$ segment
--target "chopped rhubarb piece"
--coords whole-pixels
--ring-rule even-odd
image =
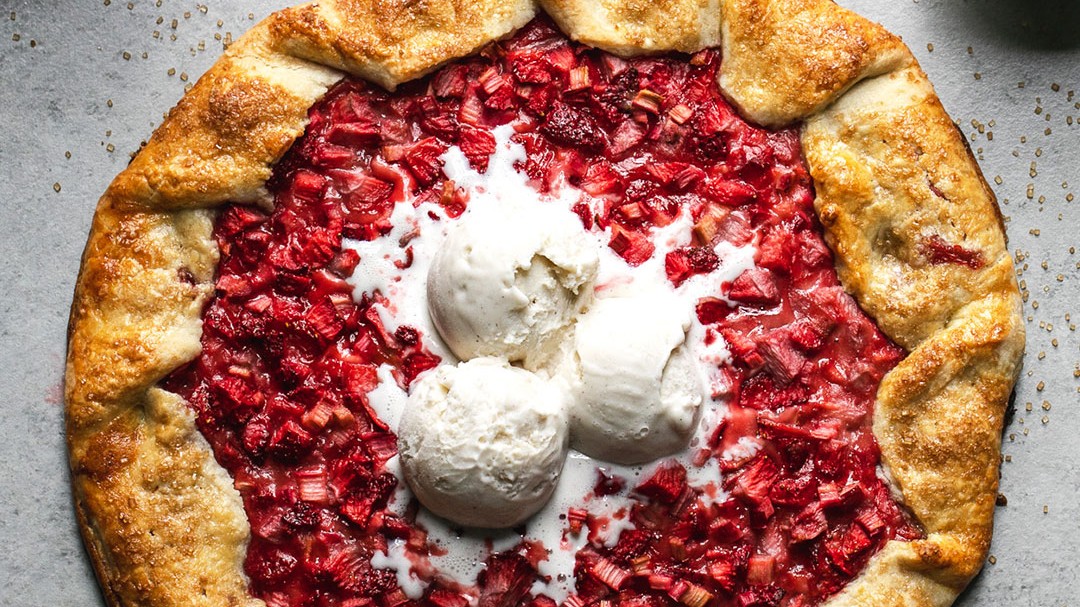
[[[590,574],[613,590],[619,591],[625,583],[630,578],[631,573],[617,566],[605,558],[599,557],[589,570]]]
[[[752,585],[765,585],[769,584],[773,581],[776,559],[774,556],[765,554],[755,554],[749,558],[746,575],[748,583]]]
[[[569,529],[572,534],[576,534],[580,533],[584,525],[588,519],[588,513],[586,510],[579,508],[570,508],[567,515],[569,525]]]
[[[644,110],[652,114],[658,114],[664,98],[657,92],[646,89],[641,89],[635,96],[632,102],[633,107]]]
[[[302,421],[302,425],[310,431],[317,432],[326,426],[332,417],[334,409],[327,401],[320,401],[317,405],[303,414]]]
[[[461,123],[473,125],[479,125],[483,117],[483,104],[477,96],[473,95],[465,98],[460,107],[458,118]]]
[[[567,92],[574,92],[583,90],[589,87],[591,83],[589,67],[584,65],[571,69],[568,83]]]
[[[633,573],[638,576],[650,574],[652,572],[651,567],[652,562],[650,557],[647,555],[642,555],[631,559],[631,564]]]
[[[664,574],[652,574],[648,576],[648,583],[649,587],[655,590],[669,591],[675,584],[675,579],[668,575]]]
[[[673,121],[677,124],[682,125],[692,118],[694,113],[693,109],[686,105],[680,103],[670,109],[668,114]]]
[[[312,503],[326,503],[329,499],[329,493],[327,489],[327,476],[325,468],[321,465],[301,469],[297,471],[297,483],[300,499]]]

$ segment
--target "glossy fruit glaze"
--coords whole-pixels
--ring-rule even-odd
[[[311,110],[308,130],[277,167],[269,186],[276,195],[273,213],[234,204],[220,213],[215,234],[221,253],[215,296],[205,312],[201,356],[163,381],[165,387],[187,397],[218,461],[231,473],[250,519],[252,535],[245,565],[253,594],[271,605],[353,606],[417,604],[464,607],[471,596],[481,607],[554,606],[552,599],[530,592],[544,547],[528,543],[491,557],[473,588],[434,578],[420,600],[407,599],[391,570],[373,568],[370,557],[398,538],[417,556],[431,549],[424,531],[413,523],[415,504],[401,516],[386,509],[398,480],[384,465],[396,452],[395,435],[373,412],[367,394],[378,385],[377,365],[389,363],[401,387],[440,361],[423,349],[416,329],[385,330],[368,294],[355,301],[345,280],[361,260],[341,239],[373,240],[389,232],[392,205],[437,201],[454,218],[468,205],[467,196],[443,175],[439,157],[451,144],[459,146],[476,169],[484,171],[495,144],[490,128],[513,121],[529,157],[522,167],[539,191],[570,185],[602,203],[574,206],[587,229],[608,231],[611,248],[633,266],[654,255],[650,233],[688,208],[695,220],[693,245],[667,253],[664,266],[673,285],[717,267],[716,241],[758,246],[757,266],[697,305],[698,320],[727,342],[733,360],[720,370],[730,408],[711,440],[695,454],[695,463],[719,467],[728,497],[716,504],[688,486],[682,465],[665,462],[633,491],[632,528],[612,547],[589,542],[576,558],[577,593],[568,599],[569,606],[812,606],[841,589],[888,540],[920,536],[877,475],[879,452],[869,425],[879,380],[903,357],[841,289],[812,208],[812,191],[795,130],[769,131],[744,122],[719,94],[715,83],[721,60],[717,52],[625,60],[569,42],[543,19],[516,34],[393,94],[357,81],[343,81]],[[567,534],[588,533],[597,522],[575,510],[567,512]],[[601,477],[592,493],[616,491],[625,479]]]

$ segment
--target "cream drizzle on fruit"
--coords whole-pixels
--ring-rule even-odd
[[[415,598],[423,592],[423,579],[442,578],[470,593],[488,555],[510,549],[524,541],[537,542],[548,550],[548,558],[539,564],[539,573],[549,581],[538,580],[531,589],[561,602],[574,592],[575,580],[573,573],[576,553],[589,542],[613,548],[624,530],[632,529],[630,489],[653,473],[658,462],[636,466],[617,466],[571,451],[552,499],[526,523],[524,531],[461,529],[421,508],[415,520],[442,554],[423,556],[411,553],[400,540],[391,543],[387,553],[377,553],[371,564],[376,568],[394,570],[405,594]],[[435,329],[429,316],[426,283],[428,270],[453,221],[438,204],[405,198],[393,207],[390,233],[371,241],[344,239],[343,246],[360,254],[360,264],[349,279],[356,301],[372,296],[383,324],[391,331],[402,325],[419,329],[424,346],[447,364],[458,362]],[[757,239],[741,248],[723,240],[714,247],[720,265],[710,273],[693,275],[676,288],[668,279],[663,262],[668,252],[690,245],[693,220],[685,207],[669,225],[652,229],[650,237],[656,248],[649,260],[632,267],[609,247],[610,229],[588,231],[582,226],[582,238],[595,238],[601,253],[596,289],[598,293],[633,286],[667,289],[678,296],[691,311],[701,297],[721,297],[723,286],[754,266]],[[485,173],[474,170],[459,147],[451,146],[441,157],[444,175],[469,194],[465,214],[496,204],[555,204],[567,209],[582,201],[599,214],[604,202],[561,180],[550,194],[541,194],[516,167],[527,159],[524,147],[513,140],[514,125],[508,124],[491,129],[497,143]],[[696,362],[704,399],[699,425],[687,449],[673,458],[686,468],[689,484],[700,492],[702,500],[709,504],[727,500],[716,461],[695,465],[694,456],[726,414],[725,397],[730,389],[716,370],[732,361],[722,336],[694,321],[686,340]],[[394,379],[391,366],[383,364],[378,370],[379,384],[368,396],[373,411],[394,430],[408,397]],[[412,498],[395,456],[386,467],[400,479],[390,509],[402,514]],[[600,497],[593,492],[600,472],[626,480],[621,491]],[[571,534],[566,515],[572,507],[588,511],[595,525]],[[749,447],[740,442],[737,447],[742,452]]]

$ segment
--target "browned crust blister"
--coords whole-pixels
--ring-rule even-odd
[[[817,191],[816,204],[843,283],[885,332],[910,353],[881,383],[874,422],[886,472],[904,503],[928,533],[922,541],[889,543],[848,587],[826,605],[942,607],[951,603],[981,566],[990,541],[1002,419],[1025,341],[1018,292],[996,204],[967,148],[909,51],[894,35],[826,0],[540,0],[540,5],[573,38],[623,55],[720,46],[725,54],[720,88],[747,118],[772,127],[802,121],[802,143]],[[531,0],[331,0],[277,12],[236,42],[181,101],[128,168],[117,177],[98,205],[72,308],[66,391],[73,490],[79,522],[106,597],[111,605],[255,605],[241,567],[250,532],[238,494],[195,427],[191,413],[179,398],[153,387],[160,378],[199,354],[202,310],[211,293],[218,252],[211,236],[214,208],[228,201],[270,204],[265,184],[273,165],[304,130],[308,108],[346,72],[392,88],[510,33],[531,19],[537,9]],[[981,264],[932,263],[923,246],[930,236],[977,254]]]

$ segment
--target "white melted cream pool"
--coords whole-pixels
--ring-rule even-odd
[[[659,462],[636,466],[617,466],[571,451],[552,499],[520,530],[462,529],[420,507],[416,520],[442,555],[423,557],[407,553],[404,542],[392,542],[385,553],[375,553],[373,567],[394,571],[407,597],[420,597],[431,574],[470,590],[488,555],[513,548],[523,540],[540,542],[550,553],[538,571],[550,581],[535,583],[532,590],[562,603],[574,590],[573,570],[576,552],[590,541],[588,528],[571,535],[566,517],[569,508],[584,508],[601,526],[593,541],[608,547],[614,546],[623,530],[634,528],[628,516],[634,502],[628,492],[652,474]],[[425,347],[449,365],[458,362],[439,336],[429,316],[426,283],[429,267],[453,222],[438,204],[427,202],[416,205],[408,199],[394,205],[391,233],[373,241],[344,240],[344,246],[358,252],[361,261],[350,280],[355,300],[378,293],[383,297],[374,304],[385,326],[392,331],[403,324],[420,330]],[[715,247],[720,266],[709,274],[695,275],[676,288],[668,281],[664,268],[666,253],[691,243],[692,219],[685,208],[671,225],[651,231],[656,250],[651,258],[637,267],[630,266],[607,246],[611,232],[582,230],[582,238],[596,238],[601,254],[596,288],[605,289],[629,284],[667,288],[691,310],[702,297],[720,297],[721,286],[754,266],[755,245],[737,247],[723,241]],[[465,215],[509,199],[521,204],[558,205],[568,210],[581,200],[599,212],[604,202],[564,183],[552,195],[540,194],[514,166],[526,159],[524,147],[512,141],[513,125],[504,125],[493,129],[497,144],[485,174],[474,170],[460,149],[453,146],[442,155],[444,175],[470,194]],[[691,459],[726,414],[725,396],[729,390],[716,370],[731,359],[723,339],[694,321],[686,339],[698,367],[704,398],[699,425],[686,451],[673,457],[687,469],[689,484],[701,490],[706,502],[725,500],[717,463],[695,466]],[[407,396],[394,380],[389,366],[378,369],[379,386],[368,395],[372,408],[393,430],[397,427]],[[401,514],[412,499],[395,456],[386,467],[400,479],[391,507]],[[599,497],[592,494],[600,471],[625,479],[625,488],[613,495]],[[405,258],[405,250],[397,244],[406,238],[412,249],[412,265],[403,271],[398,266]],[[758,447],[752,440],[738,443],[732,450],[749,451]]]

